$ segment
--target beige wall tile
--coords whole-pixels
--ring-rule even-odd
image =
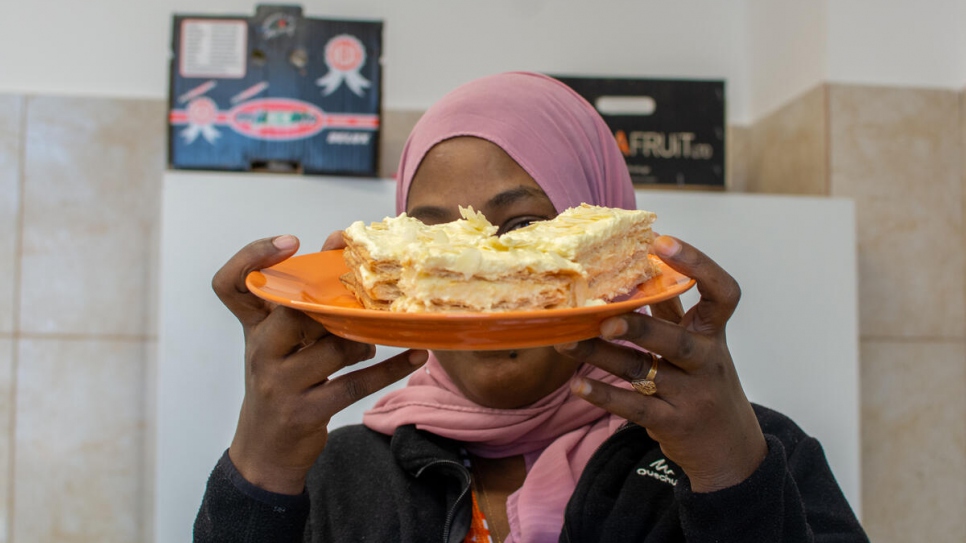
[[[829,90],[831,118],[832,195],[855,198],[856,204],[860,286],[860,330],[864,337],[963,338],[966,327],[963,234],[963,184],[960,169],[959,93],[950,91],[831,85]]]
[[[383,124],[380,136],[379,167],[379,176],[385,178],[393,178],[398,166],[403,147],[413,127],[422,115],[424,111],[412,110],[388,110],[383,112]]]
[[[11,424],[14,406],[13,399],[14,339],[0,337],[0,541],[5,542],[10,541],[10,535],[8,529],[12,515],[9,509],[10,487],[9,469],[13,448]]]
[[[879,341],[867,340],[862,342],[862,364],[861,377],[863,400],[862,416],[863,426],[863,520],[872,540],[881,543],[921,541],[966,541],[966,393],[966,347],[963,342]]]
[[[72,542],[125,543],[140,540],[145,476],[144,447],[144,384],[143,343],[138,341],[118,341],[26,339],[19,341],[15,481],[13,542]]]
[[[751,131],[748,126],[728,125],[726,133],[726,182],[726,189],[733,192],[746,192],[748,185],[748,170],[750,155]]]
[[[747,180],[746,184],[748,192],[787,194],[828,195],[828,118],[826,86],[821,85],[796,98],[785,106],[748,127],[748,143],[746,172]]]
[[[25,332],[44,333],[145,334],[147,326],[145,298],[149,280],[148,264],[157,248],[151,241],[151,232],[158,220],[165,155],[165,104],[161,101],[41,97],[27,101],[27,128],[25,163],[23,284],[22,289],[22,327]]]
[[[142,343],[144,366],[144,412],[143,441],[144,447],[143,462],[144,462],[141,511],[142,527],[140,541],[147,543],[153,542],[155,531],[154,517],[155,499],[157,485],[155,476],[157,464],[156,454],[157,448],[157,402],[158,382],[157,378],[158,366],[158,340],[147,340]]]
[[[0,278],[4,278],[0,283],[0,333],[8,333],[13,331],[15,326],[14,303],[16,268],[18,261],[16,257],[20,200],[21,132],[24,98],[13,95],[0,95]]]

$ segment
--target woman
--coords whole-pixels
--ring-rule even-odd
[[[235,255],[214,277],[215,292],[243,324],[246,338],[246,392],[234,440],[212,474],[196,524],[195,541],[469,541],[489,537],[496,541],[866,541],[865,536],[836,484],[818,443],[781,415],[747,402],[726,345],[725,326],[740,299],[737,282],[705,255],[682,241],[661,236],[654,251],[670,266],[696,279],[701,299],[685,314],[677,301],[652,306],[652,316],[632,312],[601,323],[601,338],[576,343],[513,351],[408,351],[381,363],[329,380],[334,372],[374,355],[374,347],[337,338],[300,312],[267,305],[246,291],[243,280],[249,271],[277,264],[297,251],[297,239],[285,236],[254,242]],[[400,162],[396,208],[431,224],[458,219],[458,206],[472,205],[504,232],[551,216],[582,202],[634,209],[634,193],[624,161],[604,121],[586,101],[557,81],[537,74],[509,73],[480,79],[458,88],[432,107],[414,128]],[[420,368],[403,389],[387,394],[365,416],[363,425],[326,432],[329,417],[348,405]],[[336,233],[324,248],[341,246]]]

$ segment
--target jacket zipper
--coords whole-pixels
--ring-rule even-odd
[[[448,512],[444,524],[443,543],[449,543],[451,526],[453,519],[458,508],[467,495],[471,488],[471,481],[469,473],[461,463],[450,460],[434,460],[418,470],[415,475],[418,478],[427,469],[433,466],[441,464],[450,464],[456,467],[458,472],[464,477],[464,484],[461,492]]]

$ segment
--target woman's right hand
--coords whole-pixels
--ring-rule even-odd
[[[325,445],[329,420],[335,414],[354,402],[406,376],[427,359],[427,351],[407,351],[377,364],[330,379],[340,369],[375,356],[375,346],[344,339],[329,333],[323,326],[300,311],[266,302],[248,291],[244,280],[250,272],[272,266],[294,255],[300,245],[296,237],[286,235],[252,242],[234,255],[214,276],[212,286],[219,298],[242,324],[245,340],[245,394],[234,438],[229,449],[229,457],[242,476],[254,485],[277,493],[298,494],[303,491],[306,475]],[[322,250],[340,247],[341,235],[331,235]]]

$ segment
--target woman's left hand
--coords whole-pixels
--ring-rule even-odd
[[[601,324],[601,338],[556,347],[560,352],[608,371],[630,382],[646,378],[656,355],[660,357],[654,378],[656,393],[649,395],[591,380],[575,379],[572,385],[573,392],[594,404],[640,425],[659,443],[665,455],[685,470],[694,492],[710,492],[738,484],[753,473],[767,454],[767,445],[752,407],[744,394],[726,342],[725,326],[739,302],[740,290],[736,281],[710,258],[688,244],[662,235],[654,243],[654,252],[672,268],[695,279],[700,301],[681,316],[679,301],[652,308],[653,316],[631,313],[608,319]],[[607,341],[619,339],[636,344],[649,352],[623,346]]]

